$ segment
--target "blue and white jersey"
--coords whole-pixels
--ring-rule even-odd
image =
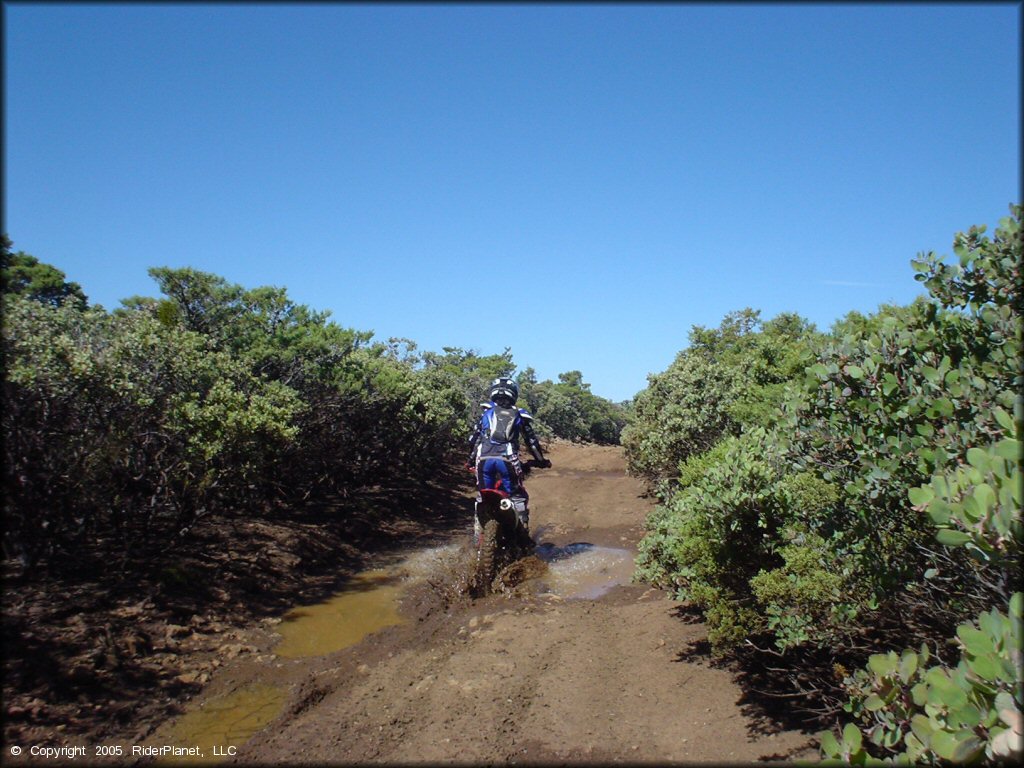
[[[493,402],[481,403],[484,409],[471,440],[474,446],[474,458],[498,457],[511,458],[518,455],[521,437],[525,437],[532,453],[536,453],[535,448],[539,451],[539,444],[531,426],[532,416],[524,409],[513,407],[503,407]]]

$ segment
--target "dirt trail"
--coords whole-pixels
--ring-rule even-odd
[[[224,764],[514,762],[520,763],[701,762],[735,763],[813,757],[807,734],[780,730],[741,704],[743,696],[729,672],[708,663],[703,625],[683,621],[666,593],[633,584],[616,585],[598,599],[566,599],[525,589],[476,601],[439,596],[436,584],[409,595],[403,608],[410,620],[378,632],[357,645],[326,656],[285,661],[267,652],[240,659],[219,674],[200,698],[205,699],[254,683],[277,685],[288,693],[283,712],[245,743]],[[532,525],[540,541],[560,547],[580,542],[635,551],[650,502],[640,497],[641,485],[626,476],[619,448],[556,444],[550,453],[555,467],[530,477]],[[261,645],[272,652],[273,634],[269,629]]]

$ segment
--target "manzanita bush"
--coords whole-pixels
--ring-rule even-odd
[[[932,663],[929,647],[870,656],[867,666],[844,681],[851,697],[845,708],[856,720],[846,724],[838,739],[831,731],[821,734],[822,755],[861,764],[882,756],[894,762],[933,763],[942,760],[963,763],[981,760],[1020,760],[1024,755],[1024,686],[1022,679],[1024,628],[1024,592],[1010,594],[1005,612],[994,608],[979,615],[975,621],[957,626],[956,641],[962,656],[954,668]],[[964,547],[979,561],[1016,569],[1022,544],[1020,442],[1016,437],[1004,439],[987,450],[971,449],[967,465],[933,477],[929,485],[910,490],[910,502],[925,509],[938,526],[937,538],[949,547]],[[1008,430],[1014,425],[1007,412],[999,412],[999,420]]]
[[[837,670],[859,666],[897,631],[901,642],[927,643],[930,663],[953,663],[945,641],[961,625],[994,610],[1008,617],[1009,597],[1020,590],[1019,444],[1014,423],[1022,417],[1017,393],[1021,390],[1021,207],[1015,204],[990,240],[981,226],[955,237],[953,263],[929,253],[911,263],[929,294],[904,307],[885,306],[869,317],[852,312],[826,336],[804,337],[814,354],[797,371],[787,369],[774,413],[751,420],[736,419],[737,389],[750,381],[733,368],[756,348],[749,334],[718,334],[712,355],[695,343],[637,399],[637,418],[623,438],[635,473],[647,476],[664,503],[649,517],[638,560],[638,577],[669,587],[704,611],[713,652],[719,656],[752,648],[773,653],[771,667],[793,666],[793,680],[815,672],[797,666],[811,651]],[[815,715],[835,717],[841,712],[842,691],[829,673],[801,690],[824,692]],[[894,738],[876,730],[862,746],[868,753]]]
[[[350,491],[421,472],[422,463],[441,463],[463,440],[474,409],[457,370],[452,376],[436,367],[398,358],[387,345],[372,342],[370,333],[343,328],[319,313],[290,301],[282,288],[245,289],[216,276],[188,269],[153,269],[164,298],[132,298],[112,312],[51,290],[41,296],[8,277],[14,257],[5,239],[2,347],[4,366],[4,555],[36,567],[139,562],[184,542],[191,527],[204,516],[256,515],[271,502],[304,498],[319,492]]]

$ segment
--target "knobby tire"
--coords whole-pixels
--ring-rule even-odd
[[[476,574],[476,594],[481,597],[490,593],[493,582],[496,576],[499,542],[499,524],[497,520],[491,519],[485,523],[481,536],[481,544],[478,554]]]

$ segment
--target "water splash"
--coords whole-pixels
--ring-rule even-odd
[[[542,591],[546,591],[567,599],[597,599],[616,586],[630,583],[635,569],[633,556],[628,550],[599,546],[583,542],[579,542],[560,547],[545,543],[537,547],[536,555],[549,565],[542,586]]]

